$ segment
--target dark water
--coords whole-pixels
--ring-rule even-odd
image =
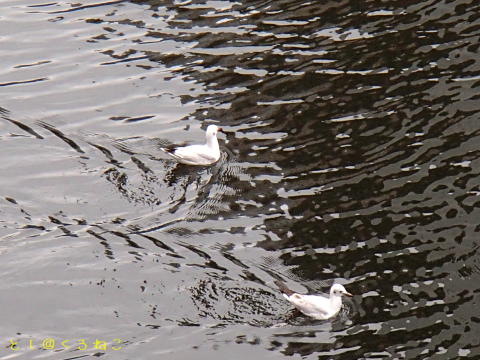
[[[65,359],[89,357],[120,359],[265,359],[282,357],[321,359],[440,359],[479,358],[480,350],[479,170],[480,166],[480,4],[476,1],[174,1],[54,2],[48,1],[0,1],[0,151],[0,247],[1,303],[0,357]],[[333,321],[318,322],[301,317],[291,318],[291,309],[272,284],[279,277],[299,291],[325,291],[334,280],[356,295]],[[203,140],[207,124],[220,124],[229,134],[221,136],[222,160],[207,168],[178,167],[157,149],[163,141]],[[41,342],[48,337],[56,341],[51,350]],[[107,349],[93,346],[95,340],[107,341]]]

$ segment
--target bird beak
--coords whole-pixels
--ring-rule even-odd
[[[353,296],[352,294],[348,292],[344,292],[343,295],[350,297],[354,297]]]
[[[220,126],[219,128],[218,126],[217,131],[220,132],[224,133],[224,131]]]

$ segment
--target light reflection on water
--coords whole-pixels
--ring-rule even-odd
[[[3,323],[0,342],[7,344],[9,338],[120,338],[126,341],[120,356],[152,358],[167,353],[180,357],[277,357],[296,354],[314,358],[445,358],[475,357],[478,353],[476,302],[478,297],[477,222],[479,120],[478,115],[478,4],[459,0],[448,2],[354,2],[260,1],[244,3],[226,1],[63,3],[4,2],[0,7],[3,69],[0,73],[1,104],[0,143],[3,147],[0,218],[1,256]],[[291,309],[272,284],[275,278],[282,278],[301,291],[325,291],[334,280],[343,283],[355,296],[334,321],[321,322],[289,317]],[[167,141],[204,140],[203,130],[212,122],[229,130],[221,139],[222,159],[210,168],[179,168],[158,150]],[[65,357],[99,352],[92,349],[83,352],[63,350]],[[42,351],[30,350],[29,355],[41,357]]]

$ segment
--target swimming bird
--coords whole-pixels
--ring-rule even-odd
[[[323,320],[328,319],[336,315],[340,310],[342,306],[342,297],[343,295],[351,297],[352,295],[340,284],[333,284],[330,290],[330,295],[329,297],[322,295],[301,295],[291,290],[283,283],[279,281],[273,281],[278,286],[284,297],[296,307],[300,311],[304,314],[318,320]]]
[[[208,125],[206,132],[206,143],[202,145],[190,145],[188,146],[172,145],[160,148],[180,163],[190,165],[199,165],[201,166],[210,165],[218,161],[221,155],[216,133],[223,130],[215,125]]]

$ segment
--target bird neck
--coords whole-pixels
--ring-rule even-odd
[[[219,149],[219,146],[218,141],[216,136],[208,136],[206,139],[206,143],[209,148],[214,149]]]
[[[336,309],[340,309],[342,305],[342,300],[341,296],[333,295],[334,294],[330,295],[330,303],[332,307]]]

